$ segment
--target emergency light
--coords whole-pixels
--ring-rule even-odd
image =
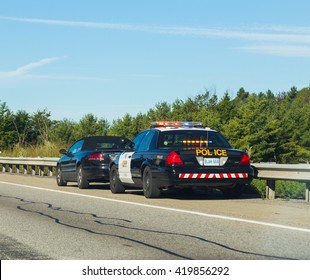
[[[184,121],[186,122],[180,121],[156,121],[151,123],[151,127],[166,127],[179,128],[177,127],[190,128],[195,127],[199,128],[203,127],[202,122],[190,121]]]

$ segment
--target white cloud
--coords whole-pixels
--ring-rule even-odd
[[[30,18],[26,18],[8,17],[0,16],[0,20],[5,20],[21,22],[52,25],[70,26],[77,27],[88,27],[102,29],[113,29],[126,30],[130,30],[147,31],[147,28],[145,26],[135,25],[126,24],[112,23],[104,23],[88,22],[74,21],[58,20],[42,19]]]
[[[21,76],[25,75],[33,70],[44,66],[58,60],[62,58],[63,57],[53,57],[49,58],[46,58],[42,59],[39,61],[30,63],[22,66],[12,71],[0,72],[0,79],[4,79],[9,78]]]
[[[247,46],[238,48],[238,49],[249,52],[256,53],[261,53],[271,55],[279,56],[296,57],[310,57],[310,46],[292,45],[256,45],[254,46]]]
[[[106,82],[111,80],[111,79],[99,77],[84,76],[68,75],[34,75],[30,74],[26,77],[38,79],[55,80],[69,80],[88,81],[102,81]]]
[[[14,21],[28,23],[54,25],[74,27],[93,28],[102,29],[135,31],[152,33],[167,34],[185,36],[196,36],[223,39],[231,39],[252,42],[259,42],[260,45],[244,46],[237,49],[248,52],[281,56],[300,57],[310,57],[310,26],[295,26],[265,25],[237,28],[203,28],[181,27],[154,25],[140,25],[116,23],[92,22],[59,20],[28,18],[8,17],[0,16],[0,20]],[[32,67],[36,67],[36,63],[32,63],[11,72],[0,72],[0,78],[4,76],[13,76],[29,71]],[[44,63],[44,59],[37,64]]]
[[[89,22],[79,21],[54,20],[48,19],[25,18],[9,17],[0,16],[0,20],[5,20],[22,22],[40,24],[54,25],[91,28],[104,29],[120,30],[139,31],[144,32],[168,34],[188,36],[197,36],[214,37],[228,39],[238,39],[254,41],[282,42],[299,43],[310,43],[310,27],[280,26],[254,26],[251,28],[247,27],[243,28],[202,28],[182,27],[150,25],[140,25],[116,23]]]

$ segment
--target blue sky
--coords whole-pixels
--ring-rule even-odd
[[[164,101],[171,103],[178,98],[183,100],[208,91],[217,94],[220,99],[226,90],[234,98],[239,88],[243,87],[250,92],[265,92],[269,89],[275,93],[289,90],[293,85],[299,89],[310,86],[310,1],[290,1],[264,0],[256,1],[236,0],[232,1],[186,0],[171,1],[113,0],[73,0],[0,0],[0,100],[7,103],[8,107],[15,112],[21,109],[31,113],[47,108],[51,113],[53,119],[60,120],[66,118],[77,121],[89,113],[111,121],[128,113],[134,116],[140,112],[145,113],[157,103]]]

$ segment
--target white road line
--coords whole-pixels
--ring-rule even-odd
[[[159,206],[140,203],[121,200],[95,196],[77,193],[74,193],[58,190],[49,189],[27,185],[0,181],[0,183],[11,185],[18,186],[46,191],[65,194],[73,195],[83,197],[103,200],[113,202],[144,207],[157,209],[174,212],[183,213],[205,217],[219,219],[239,222],[259,225],[277,228],[296,231],[310,233],[310,229],[305,228],[295,227],[278,224],[264,222],[253,220],[238,218],[226,216],[211,214],[194,211],[178,209],[174,208]]]

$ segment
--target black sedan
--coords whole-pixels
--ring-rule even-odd
[[[253,170],[250,164],[250,159],[247,153],[241,150],[233,149],[232,147],[222,134],[214,130],[207,128],[203,128],[201,123],[197,122],[155,122],[150,129],[146,130],[141,133],[133,140],[134,144],[133,150],[124,152],[118,155],[111,161],[110,172],[110,186],[112,193],[119,193],[124,192],[127,186],[135,186],[143,189],[145,197],[150,198],[159,197],[162,189],[175,188],[182,189],[205,188],[217,188],[221,190],[226,198],[236,198],[240,196],[243,187],[249,184],[253,177]]]
[[[110,136],[94,136],[83,138],[77,141],[67,150],[63,149],[59,152],[65,156],[60,158],[57,164],[57,184],[60,186],[65,186],[69,182],[77,182],[78,187],[82,189],[87,188],[90,182],[109,182],[109,164],[111,159],[111,155],[114,155],[130,148],[132,142],[126,138]]]

